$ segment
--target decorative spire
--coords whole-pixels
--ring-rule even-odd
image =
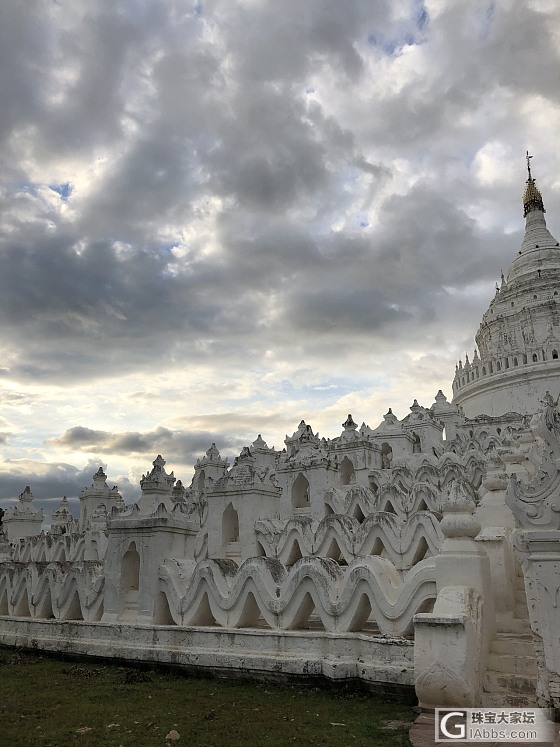
[[[103,468],[100,466],[98,470],[93,477],[93,482],[94,486],[100,489],[107,487],[106,484],[107,475],[104,472]]]
[[[544,206],[541,193],[537,187],[534,178],[532,177],[530,165],[530,160],[533,156],[527,151],[526,155],[528,174],[525,190],[523,195],[524,217],[534,210],[538,210],[542,212],[546,212]]]
[[[383,416],[385,422],[382,426],[386,425],[391,426],[395,425],[398,421],[392,410],[392,408],[389,408],[387,413]]]
[[[356,430],[358,425],[354,422],[351,414],[349,414],[346,420],[342,425],[342,427],[348,430]]]
[[[166,461],[159,454],[152,463],[154,468],[147,475],[142,475],[140,482],[142,492],[162,493],[167,494],[171,493],[172,487],[176,480],[173,473],[167,474],[164,468]]]
[[[258,436],[256,440],[252,443],[252,446],[254,450],[265,450],[269,449],[267,444],[262,438],[261,434],[258,434]]]

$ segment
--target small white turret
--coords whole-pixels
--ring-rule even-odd
[[[3,528],[9,542],[10,541],[40,534],[42,523],[44,518],[42,510],[36,509],[33,503],[33,496],[28,485],[20,495],[18,504],[14,507],[7,509],[3,517]]]
[[[103,504],[109,513],[115,507],[120,510],[124,507],[124,502],[116,487],[109,488],[106,482],[107,476],[104,472],[101,466],[93,477],[93,483],[89,488],[85,488],[81,493],[79,497],[80,503],[80,511],[79,530],[84,531],[87,527],[91,518],[101,504]]]
[[[71,533],[74,527],[74,518],[70,510],[67,498],[64,496],[61,501],[58,510],[54,512],[51,521],[51,534],[55,535]]]

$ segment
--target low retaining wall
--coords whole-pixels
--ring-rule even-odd
[[[247,629],[227,629],[215,627],[191,627],[96,623],[79,621],[39,620],[27,618],[0,617],[0,645],[34,648],[50,652],[121,659],[136,662],[172,665],[200,673],[222,673],[227,676],[245,676],[280,680],[293,677],[325,678],[334,681],[360,681],[372,689],[387,692],[407,691],[412,695],[414,686],[414,643],[406,639],[392,639],[360,633],[329,633],[321,631],[278,631]]]

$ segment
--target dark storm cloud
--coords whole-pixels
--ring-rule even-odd
[[[237,294],[234,282],[230,284],[231,298],[225,308],[223,300],[228,281],[226,268],[200,264],[184,273],[167,248],[155,246],[136,246],[122,257],[115,243],[102,240],[84,244],[79,251],[60,237],[43,237],[32,245],[11,239],[0,253],[0,317],[4,320],[3,337],[14,347],[24,338],[27,346],[20,348],[20,362],[12,373],[26,377],[60,380],[66,377],[93,377],[124,372],[146,364],[155,357],[167,358],[176,338],[194,341],[215,334],[216,328],[238,327],[241,319],[250,317],[254,307],[254,301],[245,286]]]
[[[529,3],[520,3],[508,8],[502,4],[478,2],[472,4],[442,3],[436,21],[429,25],[424,75],[411,75],[398,90],[372,102],[372,117],[369,130],[370,136],[400,149],[402,154],[413,152],[422,142],[441,151],[442,142],[453,137],[456,151],[471,141],[473,146],[482,138],[492,139],[499,133],[514,142],[518,136],[515,131],[525,97],[542,97],[557,106],[560,102],[560,92],[556,83],[560,75],[560,49],[557,42],[557,9],[542,10]],[[475,124],[468,122],[468,116],[484,110],[485,104],[489,107],[485,117],[486,132],[468,131]],[[497,103],[504,94],[508,103],[506,109]],[[525,136],[530,137],[532,133],[526,130]],[[500,129],[494,129],[495,121]]]
[[[559,95],[557,81],[560,74],[560,52],[557,42],[554,20],[557,10],[551,7],[547,9],[539,8],[537,3],[526,2],[507,8],[493,3],[480,3],[473,13],[466,5],[452,4],[444,8],[438,22],[437,43],[449,64],[445,74],[451,74],[455,84],[453,90],[454,96],[459,96],[461,90],[471,101],[478,91],[504,86],[520,93],[537,93],[557,99]],[[471,55],[474,45],[477,51],[476,55]]]
[[[211,379],[223,382],[223,399],[250,398],[257,387],[232,396],[230,380],[268,371],[273,380],[288,378],[288,366],[314,373],[323,385],[331,374],[333,349],[351,377],[364,358],[411,345],[438,352],[469,343],[501,269],[506,270],[522,238],[519,198],[525,177],[522,157],[529,137],[543,152],[539,166],[553,233],[559,215],[555,118],[559,110],[558,8],[535,4],[449,3],[289,0],[280,3],[216,0],[187,4],[180,0],[22,2],[7,0],[1,25],[0,198],[0,377],[14,386],[1,401],[32,410],[39,399],[15,401],[17,388],[47,383],[65,387],[134,373],[154,380],[173,368],[190,372],[200,365],[209,371],[204,391],[216,396]],[[150,458],[159,452],[183,465],[201,455],[214,440],[220,448],[239,450],[239,413],[180,430],[153,426],[164,421],[144,407],[145,430],[120,432],[114,422],[104,430],[88,430],[86,417],[64,414],[49,448]],[[56,495],[82,477],[78,469],[56,464],[15,486],[7,470],[3,478],[17,494],[37,476],[44,496]],[[482,176],[477,156],[495,143],[506,150]],[[11,421],[0,426],[8,445],[19,431]],[[517,175],[499,173],[499,166],[520,158]],[[205,403],[191,403],[190,412],[205,412]],[[249,405],[247,421],[261,426]]]
[[[369,83],[369,55],[387,57],[409,44],[430,43],[449,61],[423,81],[409,80],[397,95],[380,98],[360,112],[381,147],[427,137],[448,125],[445,120],[493,85],[474,55],[468,55],[468,74],[461,59],[477,36],[483,57],[506,85],[517,86],[506,51],[503,65],[493,45],[512,30],[512,14],[457,8],[445,10],[433,25],[421,3],[410,3],[408,16],[388,3],[291,2],[279,4],[210,2],[187,8],[179,3],[139,3],[118,9],[110,3],[51,6],[9,3],[2,30],[7,52],[0,83],[12,105],[4,110],[0,128],[17,148],[3,152],[12,171],[46,171],[70,156],[92,162],[102,154],[106,164],[82,200],[70,169],[59,183],[70,185],[65,193],[48,199],[38,179],[8,184],[1,198],[4,217],[0,237],[0,314],[5,344],[28,340],[11,369],[11,376],[62,382],[70,377],[95,378],[152,366],[155,357],[164,365],[202,340],[213,357],[260,346],[257,320],[263,295],[277,294],[275,322],[265,326],[268,343],[296,337],[303,346],[308,333],[353,329],[357,337],[374,329],[386,338],[434,318],[434,308],[445,302],[445,285],[459,285],[490,276],[479,249],[486,238],[451,204],[421,183],[405,196],[386,198],[379,227],[360,237],[348,228],[333,235],[330,225],[358,208],[355,181],[363,175],[362,189],[373,202],[394,172],[389,164],[372,163],[355,133],[342,112],[328,111],[305,92],[329,84],[334,93],[355,86],[357,101]],[[199,225],[200,212],[218,198],[206,239],[190,237],[175,254],[182,230]],[[524,9],[527,25],[544,38],[546,57],[556,59],[543,16]],[[529,35],[517,30],[518,47],[527,51]],[[453,28],[458,16],[467,19],[463,31]],[[207,241],[216,242],[215,252],[207,252]]]
[[[327,243],[328,249],[311,270],[313,281],[308,287],[304,274],[298,275],[284,297],[284,322],[289,327],[299,326],[316,334],[333,335],[339,330],[354,335],[362,333],[392,337],[398,332],[397,343],[417,334],[417,329],[434,323],[444,328],[446,317],[456,302],[449,291],[479,281],[497,280],[500,264],[507,267],[513,255],[511,244],[498,237],[493,248],[493,263],[489,262],[484,237],[475,222],[444,197],[424,187],[415,187],[406,196],[394,197],[382,211],[381,222],[374,232],[368,232],[351,240],[344,236],[332,237]]]
[[[217,17],[224,25],[229,50],[241,79],[262,82],[305,79],[319,61],[332,66],[333,70],[349,79],[356,79],[363,70],[363,61],[357,49],[357,42],[367,37],[369,29],[383,27],[390,32],[396,22],[391,11],[391,4],[385,0],[373,4],[363,0],[350,0],[343,4],[330,0],[311,0],[303,5],[297,0],[287,0],[282,3],[257,3],[245,4],[208,3],[205,7],[217,11]]]
[[[242,440],[206,431],[173,431],[161,426],[150,432],[145,433],[135,432],[113,433],[80,426],[76,426],[67,430],[59,437],[49,439],[48,444],[60,449],[108,454],[126,455],[141,454],[151,456],[160,453],[167,459],[177,460],[184,464],[191,464],[204,453],[212,442],[220,442],[220,448],[239,450],[245,444]]]
[[[0,46],[2,50],[3,63],[0,67],[0,96],[5,103],[0,112],[0,142],[4,142],[16,127],[36,121],[42,116],[44,109],[44,92],[51,63],[48,38],[42,25],[39,0],[32,0],[27,4],[8,2],[3,8],[3,22],[0,27]],[[4,152],[2,161],[5,166],[11,165],[8,153]]]
[[[79,517],[79,505],[78,496],[83,489],[92,485],[93,476],[101,465],[107,473],[107,465],[95,460],[90,460],[82,470],[64,462],[42,463],[26,460],[21,463],[17,460],[4,462],[0,467],[0,504],[3,509],[16,505],[18,497],[28,484],[34,497],[34,505],[43,511],[48,522],[63,496],[68,497],[72,513],[75,517]],[[124,498],[137,500],[139,488],[131,484],[128,478],[122,476],[118,479],[120,491]],[[109,471],[108,483],[111,488],[114,482]]]

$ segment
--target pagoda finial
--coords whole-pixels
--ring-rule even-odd
[[[526,155],[528,174],[528,180],[532,182],[532,178],[530,164],[530,160],[533,156],[529,154],[529,151],[526,151]]]
[[[525,218],[530,212],[537,210],[543,213],[546,212],[544,206],[541,194],[535,183],[535,180],[532,176],[530,162],[530,160],[533,156],[527,150],[526,155],[528,177],[523,195],[524,215]]]

